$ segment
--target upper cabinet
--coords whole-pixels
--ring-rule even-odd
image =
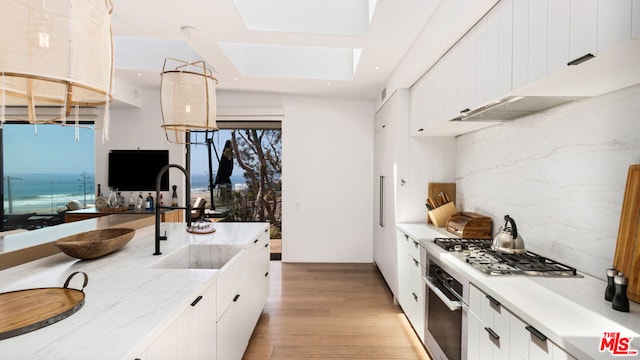
[[[636,64],[640,54],[640,40],[636,41],[640,34],[640,0],[502,0],[497,4],[444,55],[411,89],[411,105],[410,134],[425,136],[455,136],[523,116],[583,97],[600,95],[640,82],[640,74]]]

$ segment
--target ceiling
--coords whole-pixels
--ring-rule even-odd
[[[440,4],[441,0],[183,0],[112,0],[114,9],[112,20],[115,48],[116,78],[127,82],[136,87],[159,87],[164,59],[169,57],[184,60],[205,60],[219,82],[218,89],[229,90],[270,92],[371,99],[378,96],[392,74]],[[194,27],[195,31],[181,31],[184,26]]]

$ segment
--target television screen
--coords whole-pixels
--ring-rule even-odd
[[[155,191],[156,187],[156,178],[160,170],[165,166],[169,164],[169,157],[168,150],[112,150],[109,152],[108,165],[108,187],[123,191]],[[169,191],[169,170],[162,175],[160,191]]]

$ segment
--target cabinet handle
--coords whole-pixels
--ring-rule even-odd
[[[421,128],[416,131],[420,132],[425,131],[423,130],[425,129]]]
[[[413,292],[412,291],[412,295],[415,301],[419,300],[418,299],[418,296]]]
[[[471,111],[471,109],[467,108],[464,109],[460,111],[461,114],[465,114]]]
[[[495,331],[488,327],[483,328],[488,332],[490,336],[496,340],[499,340],[500,337]]]
[[[257,243],[259,240],[260,239],[255,239],[253,243]]]
[[[267,229],[264,230],[265,233],[269,231],[268,227]]]
[[[266,248],[270,245],[268,243],[263,246]]]
[[[269,274],[269,272],[266,272],[264,276],[267,277]]]
[[[198,296],[191,304],[191,306],[196,306],[197,303],[203,298],[202,296]]]
[[[568,62],[567,65],[570,66],[578,65],[595,57],[596,56],[590,53],[588,53],[584,55]]]
[[[415,260],[417,259],[412,259],[414,263],[415,266],[419,266],[419,261]]]
[[[414,240],[413,239],[413,243],[416,248],[418,248],[419,244],[419,242]]]
[[[491,296],[490,295],[486,295],[486,298],[490,301],[492,305],[496,306],[500,306],[501,304],[500,302]]]
[[[379,180],[379,225],[380,227],[384,227],[384,181],[384,176],[380,175]]]
[[[240,295],[241,294],[236,294],[234,298],[233,297],[233,302],[235,302],[239,299]]]
[[[530,325],[529,325],[524,328],[527,330],[541,341],[543,341],[543,342],[547,340],[547,337],[539,331],[532,326]]]

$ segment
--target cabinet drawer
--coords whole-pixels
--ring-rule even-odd
[[[414,329],[422,341],[424,341],[424,306],[425,306],[423,293],[414,291],[414,290],[405,288],[400,290],[406,292],[400,296],[405,300],[401,304],[403,311]]]
[[[405,267],[406,265],[407,273],[406,271],[407,277],[406,282],[408,287],[412,290],[418,292],[420,289],[422,282],[422,271],[420,266],[419,261],[412,256],[407,254]]]
[[[247,280],[248,257],[245,249],[243,249],[221,269],[217,281],[217,315],[216,319],[220,319],[223,314],[236,296],[244,286]]]
[[[420,255],[420,247],[419,242],[408,235],[404,233],[399,231],[398,234],[402,237],[405,251],[411,256],[416,259],[419,259]],[[402,247],[399,247],[398,251],[402,250]]]

